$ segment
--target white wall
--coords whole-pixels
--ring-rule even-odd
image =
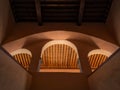
[[[120,0],[113,0],[112,6],[110,11],[107,23],[111,30],[113,34],[114,33],[119,44],[120,44]]]
[[[9,4],[9,0],[0,0],[0,43],[1,43],[5,35],[6,30],[8,22],[9,12],[10,11],[9,6],[10,8]]]

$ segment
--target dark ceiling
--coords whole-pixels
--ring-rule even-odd
[[[10,0],[10,2],[12,9],[14,17],[16,22],[23,22],[28,21],[32,22],[34,21],[40,23],[38,24],[42,24],[44,22],[75,22],[79,25],[83,22],[105,22],[108,15],[109,10],[112,2],[112,0]]]

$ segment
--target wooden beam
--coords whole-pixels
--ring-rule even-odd
[[[42,20],[41,9],[40,0],[35,0],[35,4],[37,17],[38,23],[40,25],[42,25]]]
[[[80,6],[78,16],[78,20],[77,24],[80,25],[81,25],[83,17],[83,15],[85,4],[85,0],[80,0]]]

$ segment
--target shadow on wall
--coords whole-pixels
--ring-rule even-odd
[[[31,73],[29,73],[24,69],[16,62],[15,61],[4,49],[0,48],[0,89],[3,90],[29,90],[32,77],[30,74]]]
[[[92,74],[90,75],[88,79],[90,88],[90,90],[120,90],[120,82],[119,84],[120,80],[120,49],[118,49],[108,60],[105,64],[104,64]]]

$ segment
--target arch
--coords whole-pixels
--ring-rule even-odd
[[[77,55],[77,58],[79,58],[79,55],[77,49],[75,45],[69,41],[65,40],[52,40],[54,41],[49,41],[51,42],[46,43],[42,49],[41,55],[42,57],[42,55],[45,50],[46,49],[51,46],[53,45],[60,44],[66,45],[69,46],[74,49]]]
[[[44,69],[79,69],[78,62],[79,57],[78,52],[76,46],[72,43],[66,40],[54,40],[52,41],[51,41],[45,44],[42,49],[41,55],[42,61],[41,68]]]
[[[18,63],[19,63],[27,70],[29,70],[29,68],[31,61],[32,55],[31,51],[30,51],[26,49],[22,48],[23,49],[19,49],[12,52],[11,54],[15,59]]]
[[[92,71],[93,71],[98,68],[101,64],[105,62],[112,53],[109,52],[105,50],[101,49],[97,49],[90,51],[88,54],[88,60]]]

